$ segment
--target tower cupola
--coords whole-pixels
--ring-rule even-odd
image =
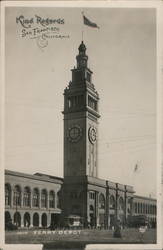
[[[78,49],[79,50],[79,54],[83,54],[81,53],[85,54],[86,48],[85,44],[82,42],[84,41],[82,41]]]
[[[87,63],[88,57],[86,54],[86,47],[84,43],[82,42],[84,41],[82,41],[78,49],[79,50],[79,54],[76,56],[77,64],[77,68],[85,68],[87,67]]]

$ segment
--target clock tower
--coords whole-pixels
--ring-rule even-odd
[[[78,55],[76,56],[77,64],[72,70],[72,79],[69,83],[68,87],[64,90],[64,109],[63,113],[64,117],[64,172],[63,195],[63,201],[62,205],[63,211],[63,216],[66,218],[72,215],[79,216],[83,219],[83,223],[87,222],[89,217],[88,202],[89,197],[88,190],[88,178],[96,179],[98,175],[98,119],[100,116],[98,112],[98,106],[99,96],[92,82],[92,71],[87,67],[88,57],[86,54],[86,47],[82,40],[78,49],[79,51]]]
[[[81,176],[87,176],[98,177],[98,119],[100,116],[98,110],[98,106],[99,96],[92,82],[92,76],[93,72],[89,69],[87,65],[88,57],[86,54],[86,47],[82,40],[78,49],[79,51],[78,55],[76,56],[77,66],[72,69],[72,79],[69,83],[68,87],[64,91],[64,109],[63,113],[64,117],[64,178],[71,177],[75,178]]]

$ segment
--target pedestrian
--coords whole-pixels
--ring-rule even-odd
[[[121,238],[122,237],[121,232],[121,227],[119,219],[115,224],[114,229],[113,237],[116,238]]]

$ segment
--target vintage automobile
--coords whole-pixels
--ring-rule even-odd
[[[69,229],[79,229],[83,228],[83,224],[82,219],[80,216],[76,215],[70,215],[67,217],[65,217],[64,222],[64,226]]]
[[[149,222],[147,218],[147,216],[143,215],[135,215],[133,216],[129,216],[127,220],[127,225],[130,227],[137,227],[135,228],[142,226],[149,226]]]
[[[9,230],[13,231],[11,230],[17,230],[18,228],[19,227],[11,222],[13,221],[7,221],[9,222],[5,223],[5,230],[11,231]]]

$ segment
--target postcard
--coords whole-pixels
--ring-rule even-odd
[[[2,57],[1,112],[1,154],[2,171],[1,190],[1,221],[2,249],[86,249],[162,249],[162,235],[161,231],[162,217],[161,207],[162,119],[162,20],[161,15],[163,8],[161,1],[89,1],[26,1],[3,1],[1,5],[1,53]]]

